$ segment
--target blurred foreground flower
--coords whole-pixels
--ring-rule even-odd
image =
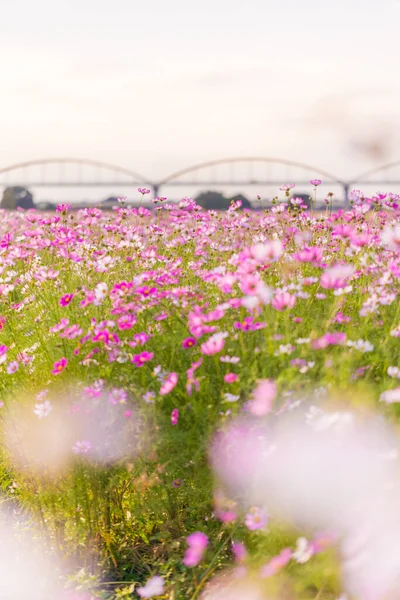
[[[106,465],[137,456],[144,438],[141,421],[136,407],[129,400],[126,391],[114,389],[109,394],[106,390],[98,389],[95,395],[91,386],[84,389],[72,388],[56,399],[43,399],[43,393],[36,397],[42,401],[35,404],[33,409],[25,399],[10,404],[4,419],[4,437],[8,454],[17,468],[45,474],[59,472],[70,466],[76,455],[91,462]],[[124,399],[116,403],[116,397]]]
[[[158,576],[155,576],[148,580],[145,586],[138,588],[137,592],[140,597],[145,599],[151,598],[162,595],[164,592],[164,581],[162,577]]]
[[[201,560],[206,549],[208,545],[208,539],[207,535],[202,532],[195,532],[187,537],[186,541],[189,546],[185,553],[183,561],[184,565],[188,567],[193,567],[197,565]]]
[[[269,600],[263,591],[261,585],[257,583],[254,579],[246,575],[246,571],[242,571],[240,566],[239,570],[235,570],[215,577],[207,587],[201,596],[201,600]]]
[[[253,415],[259,417],[264,416],[272,410],[273,402],[276,396],[277,390],[276,384],[274,381],[265,379],[266,380],[259,380],[257,386],[254,391],[252,398],[246,405],[246,409]]]
[[[276,516],[302,527],[314,529],[318,528],[342,539],[344,581],[349,592],[364,600],[381,600],[391,593],[400,594],[400,516],[398,508],[400,504],[400,479],[398,462],[387,458],[399,445],[394,433],[377,415],[360,415],[346,411],[342,420],[340,411],[328,412],[323,411],[315,417],[312,429],[301,410],[299,415],[287,414],[264,421],[251,419],[238,419],[217,436],[211,450],[211,461],[216,473],[231,497],[241,501],[244,507],[251,505],[266,506]],[[305,562],[315,550],[304,538],[300,538],[297,549],[293,556],[298,562]]]
[[[1,539],[0,552],[0,600],[54,600],[62,597],[62,590],[57,577],[57,568],[45,558],[44,549],[34,539],[28,528],[17,527],[6,521],[4,517],[0,514],[0,535]]]

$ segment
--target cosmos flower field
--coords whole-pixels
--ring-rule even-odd
[[[400,471],[399,467],[400,339],[400,195],[382,193],[369,198],[353,190],[350,209],[331,212],[328,198],[325,212],[306,209],[289,185],[282,188],[268,211],[244,211],[234,201],[227,212],[204,211],[189,197],[176,204],[157,198],[152,211],[122,204],[112,212],[91,208],[75,212],[61,204],[55,213],[0,211],[0,460],[1,504],[0,599],[69,600],[144,598],[219,600],[337,599],[382,600],[400,598]],[[310,187],[316,191],[320,182],[313,180]]]

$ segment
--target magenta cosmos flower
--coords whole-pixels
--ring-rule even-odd
[[[317,186],[321,185],[322,181],[319,179],[312,179],[311,181],[310,179],[310,184],[314,186],[315,187],[319,187]]]
[[[67,367],[68,363],[68,359],[67,359],[64,357],[58,361],[54,363],[53,367],[52,374],[57,375],[59,374]]]
[[[74,296],[74,294],[65,294],[65,295],[61,297],[59,304],[64,307],[69,305],[72,300]]]
[[[183,561],[183,564],[188,567],[193,567],[197,565],[201,560],[208,545],[208,539],[207,535],[202,532],[195,532],[187,537],[186,541],[188,545]]]
[[[179,410],[175,408],[175,409],[172,410],[171,417],[171,424],[175,426],[176,425],[177,425],[179,418]]]
[[[147,362],[153,359],[154,355],[154,353],[145,351],[139,354],[135,355],[134,355],[131,362],[137,366],[137,367],[141,367],[142,366]]]
[[[185,349],[195,346],[197,343],[196,339],[193,337],[187,337],[182,343],[182,347]]]

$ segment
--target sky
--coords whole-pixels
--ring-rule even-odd
[[[2,90],[0,96],[0,166],[33,159],[67,156],[107,161],[138,172],[153,180],[198,162],[236,156],[265,156],[305,162],[345,178],[400,157],[400,92],[398,34],[400,22],[400,0],[302,0],[142,0],[1,0],[0,41]]]

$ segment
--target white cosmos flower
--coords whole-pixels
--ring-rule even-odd
[[[138,588],[137,592],[140,597],[147,599],[162,595],[164,592],[164,579],[159,576],[155,576],[148,580],[145,586]]]
[[[52,406],[51,402],[48,400],[44,400],[43,402],[35,404],[34,412],[39,418],[43,418],[49,415],[53,407]]]

